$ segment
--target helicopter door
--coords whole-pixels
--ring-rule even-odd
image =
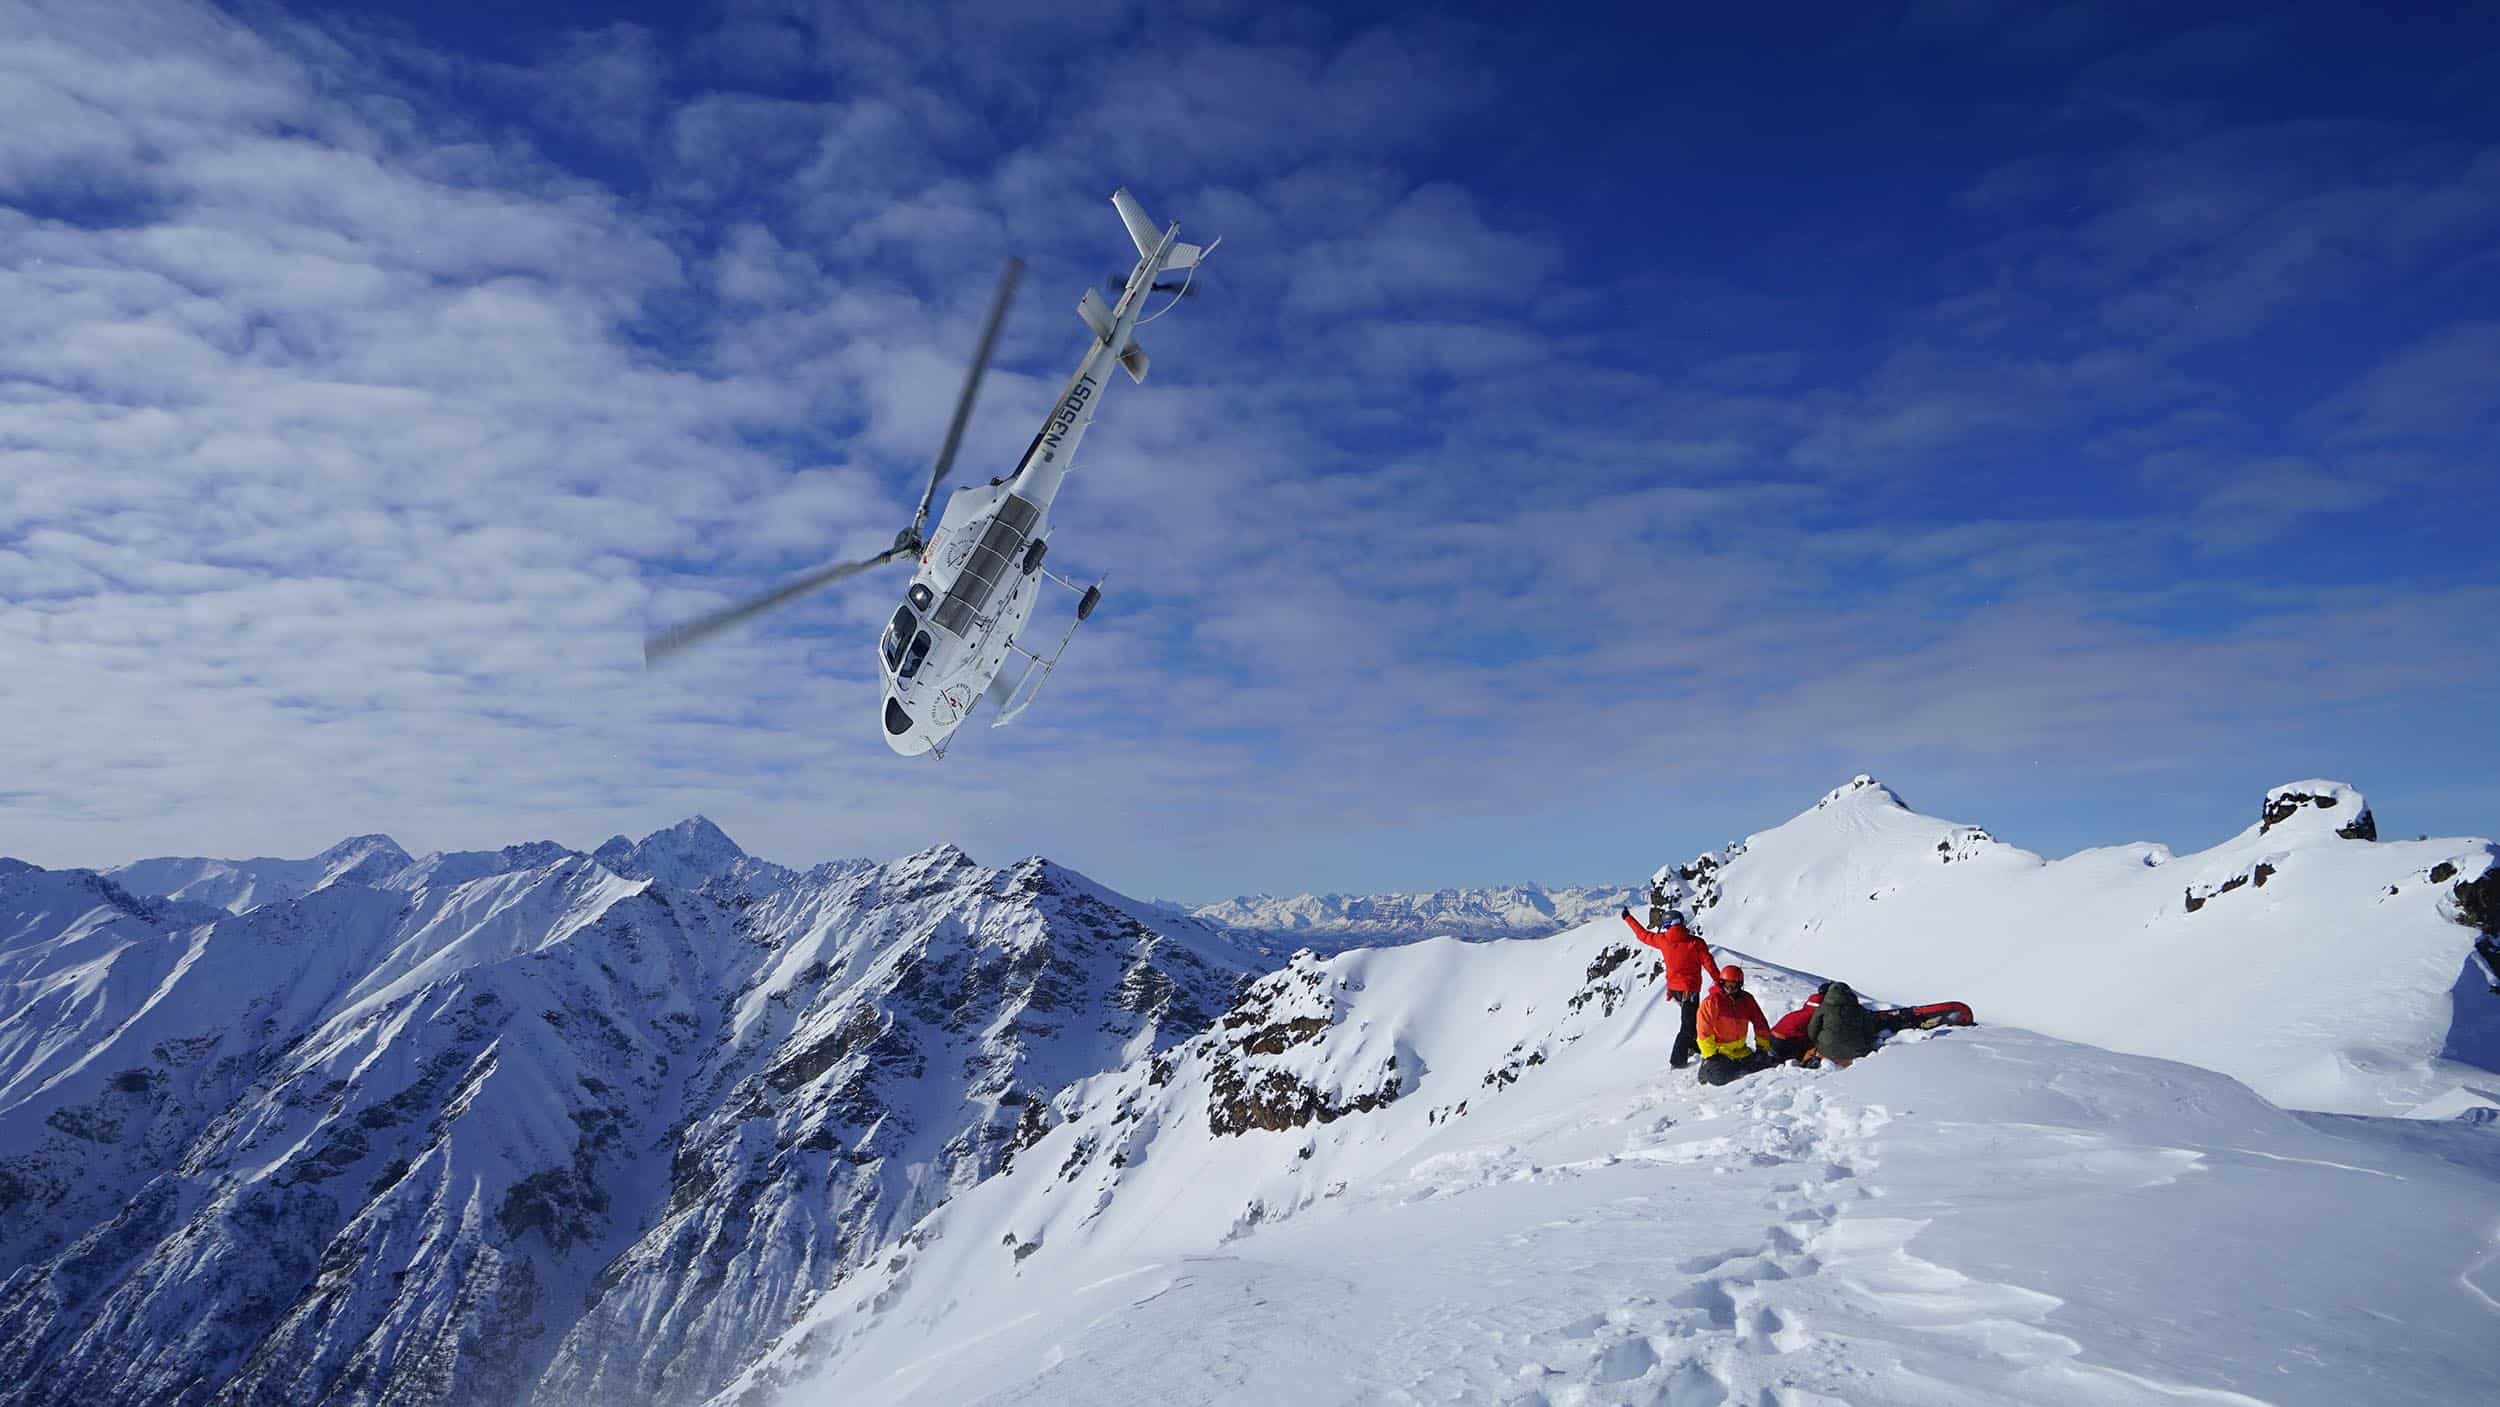
[[[889,670],[898,668],[918,623],[909,606],[899,607],[882,640],[883,657]]]

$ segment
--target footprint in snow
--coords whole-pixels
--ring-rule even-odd
[[[1609,1317],[1603,1314],[1591,1314],[1568,1324],[1558,1331],[1562,1337],[1570,1339],[1582,1339],[1591,1337],[1611,1323]]]
[[[1643,1377],[1659,1364],[1659,1357],[1646,1338],[1632,1337],[1615,1342],[1600,1353],[1594,1366],[1594,1380],[1600,1383],[1628,1382]]]
[[[1709,1278],[1672,1297],[1671,1303],[1681,1308],[1700,1311],[1711,1327],[1722,1330],[1734,1329],[1738,1308],[1727,1284],[1719,1280]]]
[[[1699,1363],[1686,1363],[1673,1374],[1653,1401],[1657,1407],[1718,1407],[1730,1400],[1728,1384],[1716,1373]]]

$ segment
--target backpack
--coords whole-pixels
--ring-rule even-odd
[[[1872,1052],[1877,1041],[1873,1022],[1855,994],[1845,983],[1833,982],[1824,987],[1821,1003],[1809,1024],[1809,1037],[1817,1051],[1827,1059],[1855,1060]]]

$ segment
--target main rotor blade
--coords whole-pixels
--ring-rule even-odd
[[[713,636],[808,593],[907,554],[905,546],[900,544],[874,557],[827,567],[793,580],[766,593],[645,639],[644,647],[647,669]]]
[[[1011,257],[1006,261],[977,348],[945,438],[932,467],[930,479],[912,522],[911,535],[916,541],[921,537],[936,490],[950,472],[977,393],[1023,269],[1022,261]]]

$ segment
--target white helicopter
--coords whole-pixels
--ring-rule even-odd
[[[1158,231],[1124,187],[1110,197],[1140,255],[1115,304],[1088,288],[1077,308],[1095,339],[1013,474],[953,492],[932,535],[922,539],[934,494],[948,474],[1022,268],[1012,259],[1004,271],[955,411],[914,518],[889,549],[871,558],[823,568],[749,600],[645,639],[647,666],[800,596],[901,557],[918,557],[919,567],[880,641],[884,694],[881,723],[886,741],[900,755],[943,754],[950,738],[984,697],[998,696],[993,727],[1010,723],[1030,706],[1071,639],[1101,600],[1100,581],[1082,587],[1044,568],[1049,510],[1106,390],[1112,362],[1142,384],[1149,360],[1133,335],[1147,298],[1158,291],[1186,297],[1191,285],[1159,282],[1164,273],[1193,272],[1212,248],[1179,242],[1177,223]],[[1047,658],[1016,642],[1046,580],[1079,594],[1074,618]],[[1011,684],[1000,676],[1011,653],[1026,661]]]

